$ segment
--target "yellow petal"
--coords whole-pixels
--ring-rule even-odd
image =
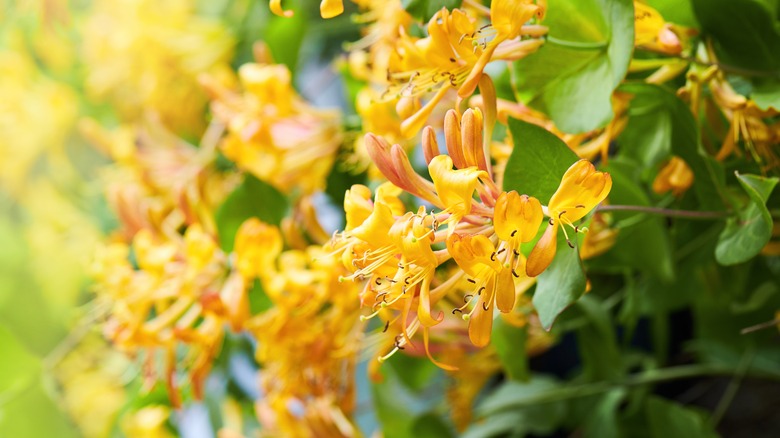
[[[474,167],[464,169],[452,170],[453,163],[452,159],[446,155],[440,155],[433,158],[428,168],[436,190],[438,197],[446,209],[455,216],[459,218],[464,216],[470,212],[474,192],[479,182],[479,178],[488,178],[487,172],[478,169]]]
[[[530,0],[494,0],[491,4],[491,20],[493,28],[496,30],[497,34],[496,38],[502,40],[511,39],[518,36],[522,26],[532,18],[540,8]]]
[[[560,220],[570,223],[581,219],[606,198],[612,188],[612,180],[608,173],[596,171],[592,163],[584,159],[576,162],[567,170],[562,179],[560,186],[550,200],[548,207],[551,217],[556,223]]]
[[[540,202],[535,198],[524,195],[520,195],[515,191],[502,192],[496,202],[493,221],[496,233],[501,240],[506,241],[514,239],[520,242],[527,242],[532,240],[536,235],[540,224],[543,218],[543,213]]]
[[[495,255],[495,248],[492,242],[485,235],[462,235],[455,233],[448,237],[447,242],[447,247],[449,252],[460,268],[464,270],[467,274],[473,277],[479,277],[490,273],[484,271],[484,267],[489,267],[493,272],[497,272],[501,269],[501,265]]]
[[[542,237],[537,243],[529,256],[526,263],[526,272],[529,277],[535,277],[542,273],[552,262],[556,254],[558,229],[559,222],[555,221],[553,225],[549,225],[545,231]]]
[[[485,291],[479,298],[476,304],[476,308],[473,313],[469,321],[469,325],[468,330],[469,334],[469,338],[474,345],[480,347],[486,346],[490,341],[493,322],[492,292],[495,288],[495,276],[489,283]]]
[[[286,17],[292,17],[295,13],[291,10],[283,10],[281,4],[281,0],[270,0],[269,5],[271,11],[276,15]]]
[[[510,268],[505,268],[497,275],[496,296],[496,305],[499,310],[504,313],[507,313],[512,311],[514,307],[516,295],[515,290],[514,278]]]
[[[343,0],[322,0],[320,6],[320,10],[322,18],[328,19],[339,15],[343,13],[344,9]]]

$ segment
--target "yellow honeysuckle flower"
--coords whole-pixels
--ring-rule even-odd
[[[534,25],[524,26],[537,10],[538,6],[524,0],[519,2],[500,1],[494,4],[501,16],[498,29],[490,26],[478,28],[477,20],[458,8],[450,11],[444,8],[432,17],[427,26],[428,36],[424,38],[414,38],[405,33],[400,35],[390,61],[387,77],[390,84],[385,95],[394,99],[415,98],[423,94],[434,93],[433,97],[415,112],[405,117],[401,127],[402,134],[407,138],[414,136],[421,128],[434,109],[450,89],[458,89],[458,97],[465,98],[473,94],[481,78],[484,67],[492,60],[516,60],[534,52],[543,42],[538,39],[519,40],[518,35],[537,37],[546,33],[546,28]],[[511,19],[523,20],[517,24]]]
[[[257,278],[262,278],[272,274],[273,264],[283,248],[282,236],[277,227],[264,223],[256,218],[249,218],[242,224],[236,234],[234,250],[235,254],[235,266],[239,273],[248,281]]]
[[[646,48],[651,50],[669,54],[679,54],[682,50],[682,45],[677,35],[671,30],[671,26],[667,24],[659,12],[645,3],[635,0],[634,2],[635,16],[635,46]]]
[[[652,186],[653,191],[658,194],[662,194],[671,191],[674,196],[679,197],[690,188],[694,180],[694,175],[692,171],[685,161],[677,156],[673,156],[661,169],[654,180]]]
[[[467,280],[474,285],[476,293],[476,303],[469,313],[463,316],[469,319],[469,338],[474,345],[481,347],[489,343],[492,329],[494,304],[502,313],[511,311],[515,301],[515,286],[511,269],[504,266],[498,258],[494,244],[484,235],[460,235],[456,233],[447,238],[447,247],[454,260],[471,277]]]
[[[438,155],[431,160],[428,167],[437,194],[446,211],[452,215],[451,222],[456,222],[470,212],[474,193],[481,178],[487,178],[488,174],[484,170],[480,170],[475,167],[453,170],[453,160],[447,155]],[[454,227],[450,227],[449,232],[454,231]]]
[[[543,217],[543,213],[540,202],[536,198],[525,195],[519,195],[515,190],[508,192],[502,192],[496,202],[493,220],[496,233],[500,240],[504,241],[529,242],[536,236],[539,226]]]
[[[612,188],[612,181],[609,174],[597,171],[591,162],[584,160],[580,160],[575,163],[565,172],[560,185],[550,200],[548,207],[549,224],[542,237],[536,244],[528,258],[526,268],[527,275],[534,277],[540,274],[547,268],[554,258],[556,251],[558,227],[562,225],[567,225],[579,230],[572,223],[581,219],[606,198]]]

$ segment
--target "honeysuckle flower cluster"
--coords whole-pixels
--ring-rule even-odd
[[[611,179],[608,174],[596,171],[591,163],[581,160],[572,165],[564,175],[560,186],[544,208],[538,199],[512,191],[504,191],[497,184],[483,146],[483,117],[479,110],[469,109],[462,116],[452,109],[445,116],[445,141],[448,154],[441,154],[433,129],[428,126],[423,132],[423,150],[432,182],[425,179],[415,172],[404,149],[399,145],[391,145],[379,137],[367,133],[366,146],[373,161],[390,183],[378,187],[372,203],[369,189],[354,185],[346,197],[347,228],[331,242],[352,274],[344,280],[366,280],[360,301],[372,311],[366,318],[379,317],[394,340],[378,358],[383,360],[408,344],[420,328],[427,353],[429,330],[443,321],[444,311],[435,307],[443,297],[457,290],[467,290],[466,303],[451,310],[469,321],[469,338],[474,345],[485,346],[489,343],[495,310],[506,314],[513,310],[519,286],[526,278],[538,276],[549,266],[555,256],[559,229],[579,232],[576,223],[607,197],[611,187]],[[401,189],[432,205],[430,209],[423,205],[415,211],[406,211],[398,197]],[[436,269],[452,258],[460,269],[445,280],[436,279]],[[534,240],[545,215],[549,224],[528,257],[520,251],[521,244]],[[441,364],[447,370],[451,365]]]

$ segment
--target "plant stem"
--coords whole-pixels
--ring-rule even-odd
[[[678,210],[647,206],[625,205],[602,205],[597,208],[597,211],[629,211],[673,217],[681,218],[706,220],[713,219],[723,219],[729,217],[729,212],[721,211],[700,211]]]

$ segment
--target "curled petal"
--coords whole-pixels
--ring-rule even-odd
[[[606,198],[612,188],[612,180],[608,173],[596,171],[592,163],[584,159],[576,162],[567,170],[562,179],[560,186],[550,200],[548,207],[553,219],[557,221],[561,219],[570,223],[581,219]]]
[[[473,194],[479,182],[479,178],[487,178],[487,174],[484,170],[479,170],[473,167],[455,170],[452,169],[453,163],[452,159],[446,155],[440,155],[433,158],[428,167],[438,197],[445,208],[457,218],[461,218],[470,212],[473,198]]]
[[[510,268],[505,268],[497,275],[496,296],[496,305],[499,310],[504,313],[507,313],[512,311],[514,307],[516,296],[513,275]]]
[[[448,237],[447,242],[447,247],[450,254],[461,269],[469,275],[475,277],[482,275],[485,266],[489,267],[492,271],[497,272],[502,269],[500,262],[495,256],[495,248],[490,239],[483,235],[462,235],[455,233]]]
[[[529,277],[535,277],[542,273],[551,263],[555,256],[557,247],[558,221],[553,224],[548,226],[542,237],[537,243],[528,257],[526,264],[526,272]]]
[[[474,345],[480,347],[486,346],[490,341],[493,322],[493,294],[495,290],[495,277],[493,277],[487,286],[486,291],[477,299],[476,307],[470,319],[468,328],[469,338]]]
[[[292,17],[295,13],[291,10],[283,10],[281,4],[281,0],[270,0],[269,5],[271,11],[276,15],[286,17]]]
[[[496,202],[494,213],[494,226],[499,239],[509,241],[513,239],[523,242],[531,241],[536,236],[539,226],[543,217],[543,213],[540,202],[536,198],[525,195],[520,195],[515,191],[502,192]]]

